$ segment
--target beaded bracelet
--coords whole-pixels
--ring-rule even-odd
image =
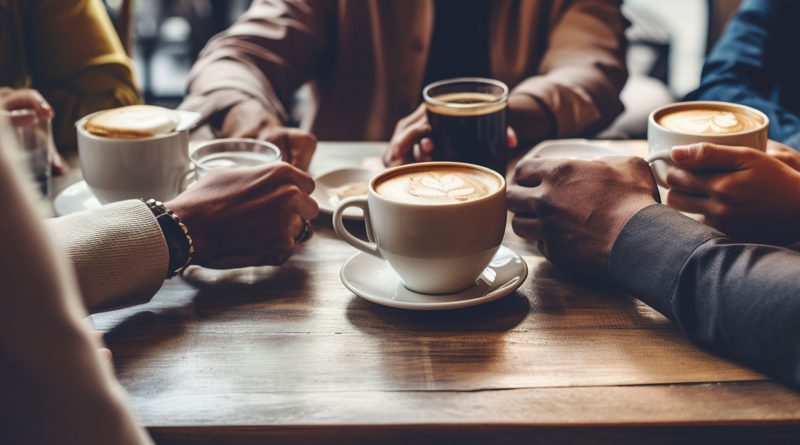
[[[165,278],[171,278],[181,273],[191,264],[193,257],[195,251],[193,241],[186,226],[181,220],[179,216],[165,206],[163,202],[152,199],[145,200],[141,199],[148,207],[152,212],[160,226],[169,250],[169,267]]]

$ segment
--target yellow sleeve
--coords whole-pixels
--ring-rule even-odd
[[[132,62],[125,52],[113,26],[100,0],[40,0],[33,3],[29,18],[31,43],[29,47],[33,87],[40,91],[55,109],[54,131],[57,145],[61,148],[75,146],[74,122],[84,115],[102,109],[137,103],[141,100],[134,81]]]

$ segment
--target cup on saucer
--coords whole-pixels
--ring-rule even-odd
[[[408,289],[425,294],[447,294],[471,287],[490,262],[501,244],[506,226],[506,184],[503,176],[488,168],[470,164],[451,162],[428,162],[396,167],[378,174],[370,181],[366,197],[345,199],[336,209],[333,218],[334,229],[343,240],[374,257],[385,259]],[[362,241],[347,230],[343,222],[345,211],[353,206],[363,209],[369,242]]]
[[[150,105],[137,105],[96,112],[76,121],[78,148],[82,174],[92,192],[101,204],[128,199],[151,198],[166,201],[180,193],[185,186],[185,179],[190,167],[188,155],[189,130],[200,114],[180,112]],[[182,125],[182,115],[191,115],[188,124]]]

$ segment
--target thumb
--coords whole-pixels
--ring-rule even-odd
[[[676,166],[691,170],[695,169],[702,170],[737,170],[744,166],[756,150],[751,148],[729,146],[706,143],[698,143],[684,146],[677,146],[673,147],[670,154],[672,159]]]

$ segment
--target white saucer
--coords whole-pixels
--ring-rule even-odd
[[[349,185],[363,185],[364,191],[364,196],[366,196],[366,188],[369,182],[378,172],[374,170],[361,168],[344,168],[331,171],[321,175],[315,178],[316,187],[311,196],[318,204],[321,211],[329,214],[333,213],[339,202],[343,199],[338,195],[340,190]],[[345,219],[354,220],[363,220],[363,214],[360,209],[350,208],[345,211],[344,215]]]
[[[501,246],[489,265],[476,282],[475,286],[463,291],[451,294],[435,295],[416,293],[404,287],[400,281],[398,276],[387,262],[365,253],[358,253],[346,261],[342,267],[340,277],[344,285],[355,294],[373,303],[398,308],[416,310],[442,310],[462,308],[481,304],[496,300],[513,292],[523,283],[528,274],[527,265],[519,255],[508,247]]]
[[[558,158],[590,160],[611,156],[630,156],[624,151],[610,147],[601,143],[592,143],[592,141],[584,139],[570,139],[566,140],[547,141],[540,144],[531,151],[533,156],[549,158]]]
[[[61,216],[89,209],[99,208],[101,205],[88,187],[87,183],[83,180],[69,186],[56,196],[54,203],[54,208],[56,216]]]

